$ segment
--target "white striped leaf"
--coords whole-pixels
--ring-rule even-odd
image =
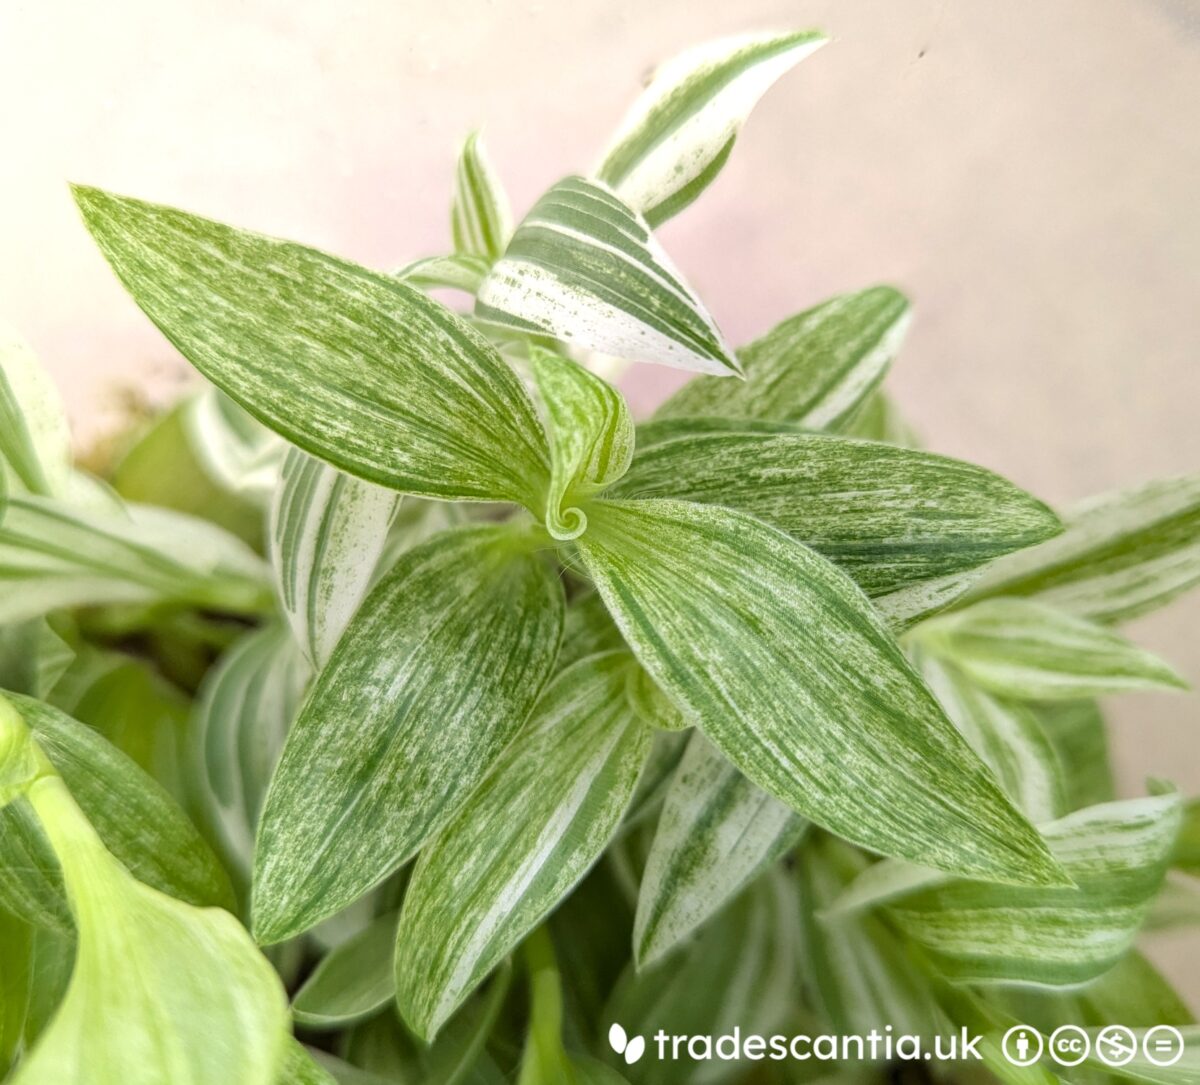
[[[978,685],[1000,696],[1039,701],[1075,700],[1146,688],[1187,688],[1186,682],[1165,662],[1103,626],[1022,597],[985,600],[922,624],[917,635],[922,648],[951,662]]]
[[[992,776],[953,727],[866,600],[846,575],[808,548],[750,516],[728,509],[662,500],[623,502],[596,500],[589,509],[590,529],[576,542],[583,560],[627,641],[659,686],[749,779],[814,822],[875,851],[958,872],[1020,883],[1060,883],[1062,877],[1036,832],[1003,794]]]
[[[0,623],[18,622],[64,608],[122,603],[167,603],[243,613],[260,612],[271,605],[265,565],[242,541],[209,522],[164,509],[138,505],[85,509],[46,497],[10,494],[0,521]]]
[[[813,429],[835,428],[848,421],[883,378],[898,351],[911,320],[909,299],[889,286],[875,286],[856,293],[840,295],[789,318],[738,352],[746,380],[737,385],[702,377],[693,379],[659,407],[655,419],[701,416],[734,417],[797,423]]]
[[[191,903],[233,907],[233,895],[227,876],[203,839],[165,790],[129,758],[94,731],[47,704],[9,692],[5,696],[24,719],[37,744],[69,788],[109,850],[137,879]],[[0,905],[32,924],[67,931],[71,923],[58,862],[28,805],[18,801],[0,810]]]
[[[688,206],[718,175],[741,128],[756,103],[777,79],[828,40],[817,31],[784,33],[754,33],[719,39],[690,49],[660,66],[617,130],[596,173],[615,188],[629,204],[642,212],[655,225]]]
[[[195,707],[194,738],[203,775],[203,786],[197,789],[211,829],[230,867],[248,880],[252,864],[256,826],[267,787],[311,673],[288,630],[276,622],[246,634],[228,650],[206,676]]]
[[[547,442],[530,399],[515,374],[483,338],[449,310],[391,276],[369,270],[306,247],[227,227],[177,210],[78,186],[74,194],[90,232],[137,303],[198,370],[260,421],[296,445],[353,475],[400,491],[438,498],[517,501],[534,505],[547,475]]]
[[[293,447],[287,455],[271,506],[269,526],[270,558],[285,617],[305,655],[318,670],[327,661],[334,646],[363,598],[384,548],[401,497],[393,491],[354,478]]]
[[[953,459],[883,444],[821,434],[717,433],[665,441],[637,453],[628,472],[608,492],[613,497],[670,497],[742,510],[792,535],[844,568],[869,596],[884,596],[920,582],[951,576],[1012,551],[1041,541],[1061,530],[1057,518],[1044,504],[988,470]]]
[[[1014,887],[942,878],[893,898],[885,905],[890,922],[922,947],[941,972],[957,981],[977,983],[1028,983],[1051,986],[1069,986],[1087,982],[1111,968],[1130,947],[1162,884],[1180,821],[1180,800],[1174,793],[1089,807],[1041,827],[1054,856],[1076,883],[1076,888]],[[879,901],[883,886],[877,881],[875,899]]]
[[[340,1028],[370,1015],[391,1001],[396,991],[392,958],[396,935],[397,913],[391,912],[376,919],[362,930],[335,946],[324,956],[292,999],[292,1014],[297,1023],[316,1030]]]
[[[51,1021],[14,1076],[14,1085],[195,1085],[275,1085],[289,1033],[286,995],[279,978],[236,918],[220,908],[196,908],[142,884],[107,850],[59,776],[51,774],[33,781],[26,795],[61,864],[77,933],[75,960],[66,994]]]
[[[208,386],[184,403],[182,419],[193,454],[211,480],[228,493],[241,497],[257,506],[265,505],[276,488],[282,464],[288,448],[288,444],[215,387]]]
[[[27,492],[45,495],[60,493],[66,488],[71,463],[70,440],[65,414],[55,386],[28,345],[7,325],[0,323],[0,484],[6,476],[10,483],[24,488]]]
[[[448,255],[423,258],[410,263],[396,272],[397,277],[413,286],[423,290],[440,289],[456,289],[474,295],[490,269],[490,263],[478,257],[458,253]]]
[[[733,434],[810,434],[816,432],[810,428],[791,422],[710,415],[701,416],[679,415],[651,419],[636,426],[636,448],[639,455],[654,446],[682,438],[693,438]]]
[[[1035,713],[1025,706],[992,697],[950,666],[925,657],[920,668],[924,678],[951,720],[990,769],[1005,791],[1031,821],[1037,824],[1063,816],[1068,810],[1067,790],[1061,765],[1054,746]]]
[[[485,782],[423,851],[408,887],[396,940],[397,999],[403,1017],[419,1037],[429,1040],[473,989],[577,884],[612,839],[630,802],[649,751],[651,732],[635,718],[624,697],[628,670],[636,665],[626,651],[590,657],[561,672],[543,694],[527,725],[496,762]]]
[[[498,327],[529,334],[547,334],[581,347],[629,359],[726,376],[740,373],[740,366],[705,309],[671,263],[644,220],[599,183],[572,176],[557,183],[540,198],[518,228],[504,255],[478,290],[475,316]]]
[[[561,669],[588,656],[624,647],[624,642],[603,601],[595,591],[589,590],[571,600],[565,614],[563,639],[557,666]]]
[[[891,1027],[897,1035],[916,1035],[929,1039],[944,1033],[944,1019],[928,983],[909,956],[905,944],[877,917],[870,914],[831,914],[828,910],[844,889],[866,866],[867,858],[837,841],[813,836],[798,852],[796,871],[802,906],[802,960],[810,997],[831,1027],[841,1034],[862,1036]]]
[[[445,533],[406,553],[365,599],[317,680],[288,736],[268,792],[258,831],[252,908],[256,935],[266,944],[299,933],[347,905],[392,873],[456,812],[524,722],[555,660],[561,635],[563,602],[556,571],[528,550],[529,542],[506,525],[485,525]]]
[[[481,258],[490,264],[500,257],[511,237],[512,219],[507,195],[485,149],[480,132],[474,131],[465,139],[458,159],[451,212],[451,224],[454,249],[457,254]]]
[[[973,598],[1022,595],[1098,622],[1121,622],[1161,606],[1200,582],[1200,474],[1154,481],[1135,489],[1103,495],[1082,503],[1063,515],[1067,530],[1054,539],[997,563],[972,593]]]
[[[577,503],[612,484],[627,471],[634,452],[634,426],[625,400],[617,389],[572,360],[533,345],[529,350],[536,384],[550,420],[552,473],[544,521],[548,531],[557,539],[570,540],[585,531],[587,519]]]
[[[1115,780],[1110,762],[1106,722],[1095,701],[1079,701],[1040,704],[1032,707],[1054,748],[1063,776],[1068,811],[1111,801],[1116,797]]]
[[[806,822],[787,807],[752,784],[699,733],[693,734],[667,791],[651,848],[643,872],[637,904],[633,941],[635,961],[642,968],[662,957],[713,915],[770,864],[792,848],[804,832]]]

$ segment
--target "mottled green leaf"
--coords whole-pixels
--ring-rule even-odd
[[[649,752],[650,732],[633,714],[624,697],[628,670],[635,665],[626,652],[590,657],[563,671],[544,692],[527,726],[498,758],[488,778],[422,853],[408,888],[397,936],[396,983],[401,1014],[419,1036],[430,1038],[485,975],[562,900],[602,853],[619,826]]]
[[[367,597],[318,678],[288,737],[265,802],[257,841],[253,907],[256,936],[270,943],[300,932],[354,900],[391,873],[455,813],[523,723],[553,665],[561,634],[563,601],[555,570],[527,550],[527,540],[508,526],[488,525],[447,532],[408,552]]]
[[[71,461],[70,440],[66,419],[56,388],[29,346],[10,328],[0,322],[0,483],[4,476],[30,493],[48,495],[62,492],[66,488]]]
[[[683,280],[643,220],[601,184],[573,176],[557,183],[539,200],[519,226],[504,255],[478,290],[475,316],[497,326],[526,333],[547,334],[585,348],[625,358],[727,376],[740,373],[740,366],[705,309]]]
[[[754,106],[775,81],[828,40],[820,32],[810,31],[785,33],[754,33],[728,37],[696,46],[664,63],[622,121],[596,172],[653,223],[661,222],[686,207],[711,183],[723,165],[742,126]]]
[[[440,289],[456,289],[474,295],[490,269],[489,262],[477,257],[461,254],[421,258],[396,271],[397,277],[413,286],[423,290]]]
[[[738,352],[746,380],[736,385],[702,377],[692,380],[664,403],[655,416],[659,419],[693,416],[721,416],[797,423],[815,429],[831,428],[848,419],[884,377],[901,344],[911,317],[908,299],[889,286],[876,286],[857,293],[841,295],[789,318]]]
[[[1085,618],[1101,622],[1120,622],[1161,606],[1200,582],[1200,474],[1150,482],[1136,489],[1108,494],[1087,500],[1062,515],[1067,529],[1058,537],[997,563],[972,592],[972,597],[1027,596]]]
[[[664,441],[636,454],[628,472],[609,491],[610,497],[671,497],[742,510],[787,532],[844,568],[868,595],[879,596],[974,568],[998,556],[1043,540],[1060,530],[1057,518],[1045,505],[993,473],[958,460],[894,446],[818,434],[723,433]]]
[[[873,850],[954,871],[1021,883],[1060,883],[1062,876],[1041,841],[946,717],[863,596],[845,574],[803,545],[742,512],[682,502],[648,500],[628,502],[597,501],[589,508],[590,528],[576,543],[587,569],[627,640],[655,681],[751,781],[818,824]]]
[[[545,435],[520,381],[488,343],[449,310],[395,279],[308,248],[231,228],[180,211],[78,186],[74,191],[87,226],[123,283],[150,318],[200,371],[260,421],[296,445],[353,475],[405,492],[434,497],[518,501],[535,507],[548,470]]]
[[[699,733],[693,735],[667,791],[654,840],[643,871],[634,930],[634,954],[640,968],[660,958],[719,910],[769,864],[786,852],[798,841],[807,823],[790,809],[752,784]]]
[[[1167,663],[1105,627],[1027,598],[998,598],[983,601],[924,623],[917,633],[923,648],[953,663],[978,685],[998,695],[1024,700],[1069,701],[1146,688],[1186,688],[1186,684]]]
[[[293,447],[286,458],[271,507],[269,530],[271,562],[283,611],[304,654],[315,667],[322,667],[364,596],[388,538],[389,527],[400,502],[394,491],[354,478]]]
[[[499,258],[512,234],[512,219],[507,196],[485,149],[480,132],[471,133],[464,142],[458,159],[451,213],[451,224],[454,247],[457,254],[482,258],[490,263]]]
[[[294,1020],[311,1029],[339,1028],[369,1015],[391,1001],[396,991],[392,957],[396,937],[397,915],[393,912],[379,917],[361,931],[334,947],[325,955],[293,998],[292,1009]]]
[[[560,669],[593,654],[615,650],[623,647],[624,642],[603,601],[595,591],[588,590],[570,601],[565,616],[563,641],[559,657]]]

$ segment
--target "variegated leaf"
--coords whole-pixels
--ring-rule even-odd
[[[562,672],[545,691],[527,726],[499,758],[486,780],[422,853],[409,885],[397,935],[396,972],[397,996],[402,1015],[418,1036],[428,1039],[495,965],[559,903],[602,853],[619,826],[649,752],[650,732],[629,709],[624,696],[628,670],[635,665],[627,652],[591,656]]]
[[[1061,529],[1056,517],[1044,504],[988,470],[949,458],[888,445],[819,434],[718,433],[662,442],[636,454],[628,472],[607,492],[610,497],[671,497],[742,510],[790,534],[844,568],[869,596],[883,596],[917,584],[958,574],[1001,555],[1044,540]]]
[[[866,600],[845,574],[800,543],[746,514],[710,506],[663,500],[597,501],[589,507],[590,528],[577,542],[581,556],[623,634],[655,681],[749,779],[814,822],[872,850],[953,871],[1017,883],[1059,884],[1063,877],[1032,826],[1021,816],[944,714]]]
[[[29,346],[11,329],[0,322],[0,476],[6,476],[12,488],[18,485],[30,493],[46,495],[59,494],[65,490],[71,463],[70,439],[65,414],[55,386]]]
[[[395,272],[397,277],[413,286],[423,290],[440,289],[456,289],[474,295],[489,271],[490,263],[480,258],[459,253],[418,259]]]
[[[1187,688],[1187,684],[1165,661],[1100,625],[1026,598],[1000,598],[985,600],[923,624],[916,635],[922,647],[951,662],[977,684],[1000,696],[1035,701],[1077,700],[1144,688]]]
[[[260,612],[271,605],[266,567],[242,541],[204,520],[147,505],[86,509],[50,498],[10,494],[0,525],[0,623],[17,622],[59,609],[109,604],[163,602],[243,613]]]
[[[182,419],[193,454],[212,481],[225,491],[259,506],[266,505],[277,485],[282,464],[288,449],[287,443],[216,388],[209,386],[184,402]]]
[[[909,299],[889,286],[876,286],[856,293],[841,295],[789,318],[738,352],[746,380],[736,385],[703,377],[693,379],[660,407],[655,419],[701,416],[733,417],[797,423],[812,429],[835,428],[850,418],[883,378],[900,347],[910,321]]]
[[[642,876],[634,928],[634,956],[640,968],[662,957],[713,915],[768,865],[784,854],[799,840],[807,823],[788,807],[753,785],[698,732],[691,737],[688,747],[671,781]]]
[[[572,540],[584,531],[588,520],[576,503],[612,484],[627,471],[634,452],[634,427],[627,405],[619,391],[572,360],[533,345],[530,352],[535,380],[550,419],[552,472],[544,522],[555,539]]]
[[[271,507],[269,530],[271,563],[284,613],[305,656],[318,670],[327,661],[333,648],[364,596],[383,550],[400,498],[395,492],[354,478],[294,448],[288,453]]]
[[[910,448],[920,448],[922,443],[917,433],[903,416],[895,402],[882,387],[876,387],[849,416],[841,420],[836,428],[844,435],[879,441]]]
[[[508,525],[485,525],[445,533],[406,553],[365,599],[317,680],[288,736],[268,793],[258,831],[252,911],[256,935],[266,944],[299,933],[353,901],[391,873],[455,814],[523,723],[553,665],[561,636],[563,600],[555,570],[528,549],[528,541]]]
[[[613,138],[596,173],[656,225],[689,205],[719,173],[747,116],[771,84],[828,40],[817,31],[784,33],[752,33],[720,39],[690,49],[660,66],[651,82],[627,114]]]
[[[195,707],[194,736],[205,785],[197,789],[211,829],[230,867],[248,880],[252,864],[256,826],[267,787],[311,673],[288,630],[277,622],[246,634],[228,650],[206,677]]]
[[[1056,752],[1063,776],[1068,812],[1113,800],[1116,795],[1114,774],[1110,763],[1107,727],[1098,705],[1093,700],[1035,705],[1033,709]]]
[[[1161,606],[1200,582],[1200,474],[1154,481],[1136,489],[1103,495],[1082,503],[1063,515],[1067,530],[1054,539],[997,563],[971,594],[973,598],[1023,595],[1098,622],[1121,622]]]
[[[73,190],[87,226],[134,300],[199,370],[259,420],[296,445],[353,475],[404,492],[439,498],[518,501],[536,507],[549,470],[546,440],[531,401],[515,374],[483,338],[449,310],[391,276],[372,271],[306,247],[227,227],[180,211],[79,186]]]
[[[392,959],[396,936],[397,913],[391,912],[377,918],[365,928],[332,948],[321,960],[292,999],[293,1018],[304,1027],[320,1030],[340,1028],[370,1015],[390,1002],[395,994],[395,983]]]
[[[1042,826],[1043,834],[1056,858],[1076,883],[1072,888],[1012,887],[937,877],[914,889],[910,878],[899,895],[890,892],[881,872],[874,877],[873,901],[887,898],[887,917],[908,937],[918,943],[943,973],[960,982],[1027,983],[1068,987],[1093,979],[1114,965],[1129,948],[1161,886],[1180,821],[1181,804],[1175,793],[1094,806]],[[859,892],[855,901],[860,907],[869,899]],[[903,881],[908,873],[897,869],[896,876]]]
[[[499,258],[509,241],[512,231],[512,219],[507,196],[485,149],[480,132],[474,131],[465,140],[458,159],[451,213],[451,224],[454,247],[457,254],[481,258],[489,264]]]
[[[504,254],[478,291],[475,313],[481,320],[518,332],[550,335],[578,346],[634,360],[727,376],[740,373],[740,366],[704,307],[682,279],[644,221],[602,184],[573,176],[557,183],[541,197],[520,225]]]

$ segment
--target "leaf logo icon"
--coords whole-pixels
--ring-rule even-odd
[[[636,1062],[643,1056],[645,1049],[645,1039],[639,1035],[630,1039],[621,1025],[615,1023],[609,1029],[608,1038],[611,1049],[618,1054],[623,1054],[626,1064],[632,1064]]]

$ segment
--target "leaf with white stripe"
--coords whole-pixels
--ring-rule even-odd
[[[438,289],[456,289],[474,295],[490,269],[490,263],[480,258],[463,254],[450,254],[419,259],[405,266],[396,272],[397,277],[413,286],[423,290]]]
[[[860,591],[844,573],[797,541],[746,514],[716,507],[661,500],[623,502],[596,500],[589,508],[590,529],[576,541],[585,566],[638,659],[666,694],[751,781],[821,826],[873,850],[954,871],[1019,883],[1061,883],[1062,876],[1033,828],[1003,794],[991,774],[954,728]]]
[[[713,181],[727,159],[737,135],[756,103],[777,79],[826,42],[825,36],[815,31],[784,33],[755,33],[728,37],[696,46],[661,65],[648,86],[624,118],[605,153],[597,173],[632,206],[643,212],[652,224],[660,223],[688,205]]]
[[[393,491],[356,479],[294,448],[288,453],[271,507],[269,529],[271,563],[284,613],[306,657],[319,669],[327,661],[333,648],[364,596],[383,549],[401,497]]]
[[[195,708],[194,735],[204,785],[197,789],[211,830],[230,866],[248,881],[253,857],[255,830],[265,793],[288,731],[294,719],[311,672],[289,632],[282,624],[274,623],[247,633],[227,651],[204,679]]]
[[[62,492],[66,488],[71,462],[70,439],[65,414],[55,386],[29,346],[6,325],[0,322],[0,474],[31,493],[48,495]]]
[[[988,599],[923,624],[917,634],[922,647],[954,664],[980,686],[1000,696],[1037,701],[1076,700],[1139,689],[1186,689],[1188,684],[1163,660],[1101,625],[1025,598]]]
[[[490,264],[500,257],[512,234],[512,218],[507,195],[485,149],[480,133],[476,131],[469,134],[462,147],[457,166],[451,213],[452,237],[456,253],[482,258]]]
[[[838,296],[789,318],[738,352],[746,380],[737,385],[700,376],[687,384],[659,407],[655,419],[695,416],[737,417],[797,423],[813,429],[836,428],[849,419],[883,379],[901,345],[910,322],[910,303],[904,295],[889,286],[878,286]]]
[[[468,994],[571,890],[603,852],[619,826],[649,752],[650,732],[632,713],[623,696],[629,668],[636,665],[625,651],[585,659],[562,672],[544,692],[527,726],[499,758],[484,783],[421,854],[407,891],[396,941],[397,996],[402,1016],[419,1037],[429,1040]]]
[[[530,351],[535,380],[550,419],[552,472],[544,522],[555,539],[572,540],[586,529],[587,518],[577,503],[612,484],[627,471],[634,452],[634,426],[625,401],[619,390],[572,360],[533,345]]]
[[[401,491],[435,498],[516,501],[536,508],[548,471],[546,439],[530,398],[517,377],[490,344],[451,311],[392,276],[375,272],[313,249],[225,226],[181,211],[78,186],[74,195],[90,232],[136,302],[195,367],[257,419],[294,444],[354,476]]]
[[[242,613],[259,613],[272,605],[265,564],[240,540],[210,522],[168,510],[141,505],[84,509],[41,496],[9,494],[0,524],[0,623],[18,622],[64,608],[110,604],[162,602]]]
[[[637,453],[629,470],[607,493],[613,497],[669,497],[738,509],[783,530],[843,568],[869,596],[879,596],[974,568],[1000,555],[1042,541],[1061,530],[1056,516],[1041,502],[990,471],[958,460],[880,443],[821,434],[715,433],[662,442]]]
[[[571,176],[556,184],[541,197],[519,226],[503,256],[478,291],[475,316],[498,327],[529,334],[548,334],[577,346],[625,358],[725,376],[740,374],[740,365],[697,297],[682,279],[644,221],[602,184]]]
[[[301,932],[355,900],[390,874],[456,813],[524,723],[553,665],[561,637],[563,600],[557,573],[512,525],[485,525],[449,531],[408,552],[367,596],[317,679],[288,736],[268,792],[258,831],[252,912],[258,940],[269,944]]]
[[[1025,706],[992,697],[954,669],[929,658],[923,658],[921,668],[924,678],[951,720],[994,774],[1006,793],[1035,824],[1055,819],[1067,812],[1066,784],[1055,749],[1035,713]]]
[[[1027,983],[1066,987],[1087,982],[1111,968],[1129,949],[1161,887],[1180,822],[1181,804],[1175,793],[1094,806],[1041,827],[1054,856],[1076,883],[1076,888],[1011,887],[946,878],[890,901],[885,908],[891,923],[923,948],[942,973],[962,983]]]
[[[1116,797],[1115,779],[1110,762],[1107,728],[1103,715],[1095,701],[1085,701],[1049,703],[1032,706],[1044,731],[1055,750],[1063,775],[1068,811],[1111,801]]]
[[[972,593],[972,597],[1027,596],[1085,618],[1104,623],[1124,621],[1162,606],[1200,582],[1200,474],[1154,481],[1132,490],[1112,493],[1089,499],[1062,515],[1067,528],[1060,536],[996,564]]]
[[[274,491],[288,446],[279,436],[263,425],[217,388],[208,386],[183,404],[182,420],[193,454],[210,479],[226,492],[241,497],[257,506],[265,505]]]
[[[712,916],[767,866],[791,849],[804,832],[806,821],[750,782],[699,733],[693,734],[667,791],[655,836],[643,871],[634,928],[634,956],[640,968],[662,957]]]
[[[365,928],[332,948],[321,960],[292,999],[293,1018],[304,1027],[320,1030],[340,1028],[370,1015],[390,1002],[396,992],[392,960],[398,916],[394,911],[377,918]]]

